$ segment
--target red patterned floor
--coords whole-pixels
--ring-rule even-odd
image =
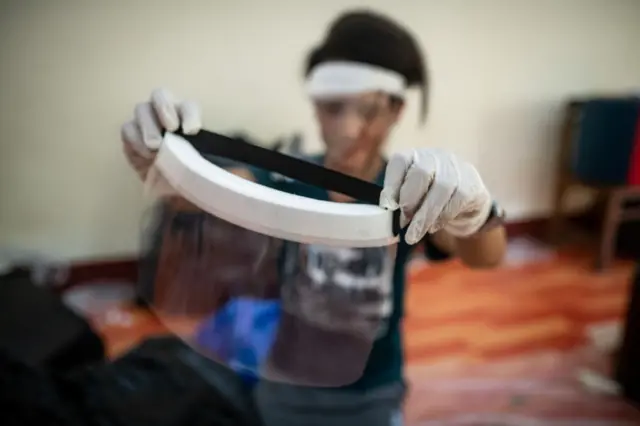
[[[584,366],[606,371],[606,357],[594,349],[586,337],[589,327],[606,322],[619,321],[624,309],[632,265],[621,262],[605,274],[592,273],[590,256],[577,250],[554,253],[528,246],[513,245],[507,265],[494,271],[470,271],[454,261],[433,266],[418,258],[411,264],[405,326],[408,375],[411,387],[406,409],[408,425],[503,425],[532,426],[543,425],[608,426],[640,424],[640,414],[616,398],[592,394],[583,389],[576,379],[577,371]],[[145,336],[165,331],[151,315],[141,311],[127,311],[123,316],[102,329],[112,355],[117,355]]]
[[[411,387],[406,409],[408,423],[412,425],[576,425],[598,425],[607,426],[640,424],[640,414],[617,398],[593,394],[585,390],[576,379],[581,368],[590,368],[607,374],[608,358],[596,349],[587,337],[590,327],[619,322],[625,306],[630,278],[630,264],[622,262],[604,274],[593,273],[591,255],[576,250],[525,259],[521,257],[494,271],[471,271],[454,262],[443,265],[427,265],[422,261],[416,262],[411,269],[407,317],[405,322],[407,354]]]

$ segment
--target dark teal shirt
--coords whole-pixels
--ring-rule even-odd
[[[406,276],[406,267],[411,254],[411,247],[406,244],[403,237],[397,247],[393,278],[393,309],[387,325],[386,332],[376,340],[371,351],[364,373],[360,379],[345,388],[361,390],[403,381],[403,345],[401,329],[401,324],[404,312],[404,303]],[[295,181],[274,178],[273,174],[260,170],[252,170],[258,182],[263,185],[289,193],[319,200],[329,200],[329,194],[326,190]],[[446,258],[446,254],[440,251],[427,240],[425,242],[427,255],[433,260],[440,260]],[[384,174],[382,171],[376,180],[379,185],[383,184]],[[321,163],[322,157],[318,156],[309,158],[311,162]]]

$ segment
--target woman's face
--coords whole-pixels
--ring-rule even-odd
[[[326,166],[348,174],[358,175],[368,167],[380,154],[380,150],[392,127],[397,121],[402,110],[402,103],[393,101],[388,94],[373,92],[357,95],[339,96],[314,100],[316,116],[319,123],[323,140],[326,146]]]

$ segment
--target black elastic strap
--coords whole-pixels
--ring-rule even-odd
[[[229,137],[201,129],[196,135],[186,135],[180,131],[174,133],[187,140],[203,157],[216,156],[280,174],[303,183],[346,195],[369,204],[378,205],[382,187],[376,184],[365,181],[328,169],[316,164],[256,145],[247,142],[241,139]],[[393,229],[394,234],[398,234],[400,230],[399,222],[400,214],[399,210],[394,212]]]

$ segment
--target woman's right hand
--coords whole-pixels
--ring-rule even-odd
[[[178,101],[167,89],[156,89],[152,93],[149,101],[137,104],[134,111],[134,119],[121,126],[121,137],[123,144],[123,149],[128,161],[142,179],[146,177],[148,171],[153,162],[156,152],[161,145],[164,131],[173,132],[181,128],[185,134],[196,134],[202,129],[202,117],[201,110],[198,104],[192,101]]]

